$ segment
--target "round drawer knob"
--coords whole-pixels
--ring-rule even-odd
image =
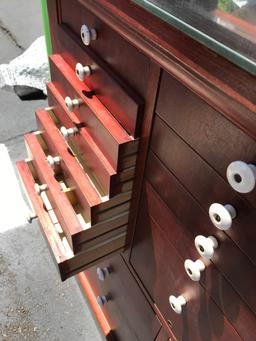
[[[176,297],[172,295],[169,297],[169,302],[171,306],[171,307],[174,311],[175,313],[180,314],[182,313],[182,308],[186,303],[185,297],[181,296]]]
[[[84,67],[81,63],[77,63],[76,66],[76,74],[79,80],[84,81],[84,79],[92,74],[92,72],[91,67],[87,65],[85,66]]]
[[[74,109],[79,107],[83,102],[81,99],[71,99],[71,98],[67,96],[65,99],[65,103],[68,110],[68,111],[72,112]]]
[[[105,281],[106,275],[107,277],[110,273],[109,269],[106,267],[102,268],[98,267],[96,271],[97,272],[97,276],[100,281]]]
[[[33,220],[37,218],[37,214],[36,213],[32,211],[28,211],[26,215],[26,219],[28,223],[32,223]]]
[[[231,205],[227,204],[228,205],[222,205],[218,203],[215,203],[210,206],[209,211],[209,215],[212,222],[218,229],[223,230],[228,230],[232,225],[232,221],[236,216],[236,212],[235,208]]]
[[[61,157],[57,156],[54,157],[50,155],[47,156],[47,161],[50,167],[53,168],[57,165],[59,165],[61,161]]]
[[[76,127],[69,128],[67,129],[66,127],[62,126],[60,129],[60,131],[65,140],[67,140],[69,136],[73,136],[73,135],[78,133],[79,131],[80,130]]]
[[[226,173],[227,179],[232,188],[236,191],[240,193],[248,193],[252,191],[255,187],[256,183],[256,166],[252,164],[248,164],[242,161],[233,161],[228,167]]]
[[[201,272],[205,269],[205,265],[202,260],[199,259],[195,261],[193,261],[189,259],[187,259],[186,261],[185,259],[184,265],[186,272],[191,279],[191,280],[195,281],[199,281],[201,276]]]
[[[81,38],[83,42],[86,46],[89,46],[92,40],[96,40],[97,38],[97,33],[95,29],[91,29],[86,25],[82,25],[81,28]]]
[[[44,191],[47,190],[47,185],[45,184],[40,185],[37,183],[35,183],[34,187],[37,194],[42,194],[40,193]]]
[[[105,296],[97,296],[97,297],[96,299],[99,306],[102,307],[108,302],[108,298]]]
[[[195,239],[195,246],[200,255],[208,259],[210,259],[213,257],[215,250],[218,246],[218,242],[216,238],[212,236],[209,236],[208,238],[201,235],[198,235]]]

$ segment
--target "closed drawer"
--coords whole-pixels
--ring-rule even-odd
[[[100,281],[97,276],[97,268],[94,267],[86,271],[86,275],[93,288],[96,295],[101,296],[103,295],[108,297],[108,301],[102,308],[107,319],[118,340],[126,341],[135,340],[147,341],[154,340],[161,326],[151,307],[140,290],[137,284],[128,270],[125,264],[120,256],[115,256],[110,259],[99,264],[98,268],[103,269],[107,267],[111,273],[105,277],[104,281]]]
[[[107,56],[99,56],[88,48],[85,48],[80,36],[72,31],[68,26],[63,24],[58,29],[58,35],[60,50],[58,51],[71,67],[73,69],[73,73],[93,91],[99,99],[108,109],[124,128],[128,133],[135,137],[139,136],[143,115],[143,99],[128,84],[125,80],[131,76],[126,72],[124,80],[115,72],[107,62],[102,59]],[[84,71],[81,66],[90,68],[90,74],[85,76]],[[145,65],[146,67],[148,62],[145,57]],[[130,67],[128,63],[126,67]],[[108,61],[111,62],[112,58]]]
[[[222,113],[215,110],[194,93],[187,88],[172,77],[164,72],[162,78],[156,110],[164,121],[185,141],[208,163],[212,166],[223,179],[227,182],[226,173],[228,167],[231,162],[238,160],[251,164],[256,163],[256,141],[255,143],[256,133],[252,138],[247,134],[246,125],[242,130],[232,122]],[[252,191],[253,192],[241,194],[250,204],[256,208],[256,190]],[[247,127],[249,132],[251,127]]]
[[[144,285],[152,297],[162,314],[172,327],[173,332],[177,339],[189,338],[195,340],[209,339],[213,340],[232,339],[236,340],[240,339],[236,331],[231,324],[226,318],[221,310],[211,297],[210,293],[199,283],[191,281],[185,272],[184,267],[184,260],[185,253],[188,258],[193,255],[193,244],[187,243],[185,238],[183,245],[184,250],[182,254],[178,252],[176,244],[182,243],[182,231],[179,239],[175,232],[178,223],[173,215],[171,219],[167,217],[164,205],[160,203],[159,198],[147,182],[144,187],[140,208],[140,212],[137,223],[134,243],[131,256],[131,262],[136,272]],[[175,313],[172,309],[169,303],[169,295],[179,296],[183,295],[187,301],[182,311],[181,315]]]
[[[56,211],[46,195],[38,195],[35,191],[35,183],[38,183],[38,176],[32,162],[19,161],[17,164],[18,171],[25,191],[32,206],[33,214],[37,216],[41,225],[43,234],[46,239],[56,265],[60,273],[61,279],[64,280],[89,267],[103,259],[121,251],[125,243],[125,228],[117,229],[120,232],[115,233],[113,228],[115,223],[108,222],[108,226],[103,224],[92,226],[83,232],[84,243],[83,244],[84,251],[75,254],[67,241],[64,230],[58,220]],[[127,222],[128,217],[123,216],[123,221],[119,220],[119,223]],[[71,211],[70,204],[64,207],[69,212]],[[69,222],[71,222],[74,214],[71,214]]]
[[[52,106],[49,112],[54,121],[55,125],[62,131],[63,127],[67,130],[79,126],[78,132],[69,136],[66,140],[70,148],[90,175],[102,195],[113,196],[129,190],[132,188],[132,179],[134,178],[136,158],[134,154],[132,158],[119,156],[117,162],[120,166],[122,164],[123,169],[116,171],[112,166],[93,138],[90,132],[90,129],[75,117],[74,119],[66,109],[60,105],[61,95],[53,84],[54,83],[48,83],[48,98]],[[48,132],[48,124],[45,125]],[[54,147],[54,137],[52,143]],[[135,143],[131,140],[131,144]]]
[[[138,141],[129,136],[127,133],[114,118],[111,114],[101,103],[96,96],[87,96],[86,94],[91,91],[75,77],[72,70],[68,64],[64,61],[62,57],[58,55],[54,55],[50,59],[52,82],[57,91],[57,96],[50,96],[49,101],[50,105],[56,107],[56,115],[62,111],[61,106],[65,108],[65,98],[68,96],[73,99],[77,99],[81,100],[81,104],[78,108],[74,108],[72,117],[70,116],[74,123],[86,126],[90,134],[113,168],[117,171],[124,169],[129,163],[133,166],[134,157],[137,151],[138,145]]]
[[[64,28],[77,41],[81,42],[81,29],[82,25],[86,25],[91,29],[95,29],[97,33],[97,39],[90,42],[89,46],[81,45],[85,51],[93,60],[98,55],[97,61],[101,58],[108,66],[120,79],[137,93],[140,97],[145,98],[149,73],[150,59],[143,54],[124,39],[113,29],[86,8],[86,1],[82,5],[81,1],[73,0],[59,0],[58,13],[58,19],[59,27]],[[65,53],[71,54],[73,52],[66,52],[71,49],[65,44],[66,48],[59,48]],[[57,33],[61,38],[62,33],[58,32]]]
[[[254,222],[256,219],[256,211],[243,197],[233,190],[215,170],[205,161],[203,157],[194,150],[169,127],[160,117],[156,115],[151,144],[151,149],[156,155],[177,178],[199,203],[207,214],[212,203],[219,203],[223,205],[229,204],[233,206],[237,213],[236,218],[232,220],[232,226],[224,232],[243,250],[243,252],[249,257],[253,264],[256,264],[256,250],[254,246],[256,238],[256,231],[254,227]],[[208,218],[208,225],[213,232],[218,230],[211,222]],[[194,214],[191,210],[188,215]]]

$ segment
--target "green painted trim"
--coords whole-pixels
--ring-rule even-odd
[[[41,0],[41,8],[43,21],[44,31],[45,36],[46,44],[48,55],[52,54],[51,36],[50,33],[49,21],[47,5],[47,0]]]

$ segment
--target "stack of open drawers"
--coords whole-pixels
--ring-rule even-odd
[[[131,200],[138,145],[137,135],[139,118],[139,106],[134,101],[133,120],[122,121],[121,117],[114,117],[93,92],[81,79],[82,68],[79,73],[79,64],[76,70],[59,55],[55,54],[50,59],[52,82],[48,84],[49,108],[36,111],[38,131],[25,135],[25,141],[29,159],[17,162],[17,167],[26,191],[31,202],[32,211],[29,218],[38,217],[44,234],[49,244],[63,280],[81,271],[102,259],[122,251],[125,245],[130,204]],[[88,68],[90,73],[95,71]]]

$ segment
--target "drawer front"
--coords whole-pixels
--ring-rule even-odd
[[[79,133],[70,136],[67,141],[70,148],[91,175],[100,191],[104,195],[108,195],[111,197],[127,190],[128,183],[134,178],[135,168],[135,159],[133,159],[134,163],[125,167],[125,163],[123,163],[123,170],[119,172],[116,172],[92,137],[88,128],[83,125],[81,121],[74,124],[74,119],[71,117],[69,112],[63,108],[58,100],[61,95],[53,84],[51,82],[48,86],[48,100],[53,109],[51,113],[57,126],[61,130],[63,126],[68,129],[80,124]],[[119,156],[117,161],[120,165],[121,163]]]
[[[38,178],[31,162],[19,161],[17,164],[18,171],[25,191],[31,204],[33,211],[33,216],[37,216],[41,225],[43,234],[47,242],[55,263],[60,273],[61,278],[63,281],[72,276],[80,272],[98,262],[106,257],[110,257],[116,253],[120,253],[125,244],[125,239],[126,229],[122,227],[113,232],[113,229],[108,236],[104,232],[104,226],[96,226],[97,231],[95,236],[92,230],[94,228],[92,225],[87,239],[84,243],[84,251],[75,255],[66,239],[64,232],[56,216],[54,209],[46,195],[38,195],[35,191],[34,187]],[[88,247],[86,244],[88,241]]]
[[[85,47],[82,42],[81,37],[75,33],[66,25],[62,25],[57,29],[60,49],[58,51],[71,67],[75,76],[79,78],[81,82],[85,82],[88,86],[96,95],[99,99],[108,109],[124,128],[128,133],[135,137],[139,136],[143,115],[143,100],[126,82],[121,79],[103,59],[106,56],[99,56],[91,50]],[[85,77],[81,72],[77,71],[77,65],[78,63],[84,66],[90,66],[91,74]]]
[[[128,270],[125,264],[120,256],[115,256],[110,259],[99,264],[98,267],[94,267],[86,271],[86,275],[94,290],[96,296],[107,296],[109,300],[102,308],[107,319],[118,340],[126,341],[135,340],[147,341],[154,340],[160,329],[160,324],[152,309],[132,276]],[[106,268],[111,272],[105,277],[104,281],[99,280],[97,276],[97,268],[103,269]]]
[[[183,140],[160,118],[156,115],[151,144],[151,149],[166,166],[177,178],[199,203],[208,214],[210,206],[214,203],[219,203],[223,205],[230,204],[236,209],[237,215],[235,219],[233,219],[231,228],[225,231],[228,236],[238,245],[254,264],[256,264],[256,250],[254,246],[256,238],[256,232],[254,226],[254,222],[256,219],[256,210],[251,207],[244,198],[232,189],[216,171]],[[211,226],[212,231],[219,230],[208,220],[208,226]],[[165,150],[169,150],[168,154]]]
[[[219,307],[212,299],[209,294],[200,283],[191,281],[184,271],[184,256],[178,253],[175,244],[181,242],[172,233],[172,229],[176,229],[175,224],[178,224],[174,217],[171,225],[165,214],[163,207],[157,207],[157,213],[155,217],[151,207],[151,202],[154,194],[150,185],[146,183],[142,196],[140,211],[135,234],[135,242],[132,249],[131,260],[132,265],[163,315],[172,327],[173,332],[178,340],[189,337],[194,340],[201,340],[206,339],[216,340],[233,339],[239,340],[240,338],[235,330],[223,314]],[[169,295],[179,296],[183,295],[187,301],[182,311],[181,315],[174,313],[169,303]],[[159,216],[159,211],[164,219],[164,226],[154,219]],[[185,251],[191,249],[192,253],[192,242],[189,248],[185,241],[183,247]],[[152,205],[155,205],[159,200],[157,197]],[[165,233],[168,228],[169,234]]]
[[[126,158],[131,159],[133,154],[136,153],[138,145],[138,141],[129,136],[127,133],[114,118],[111,114],[101,103],[95,95],[89,98],[85,95],[91,91],[75,77],[72,70],[68,64],[64,61],[62,57],[58,55],[53,55],[50,60],[51,72],[53,85],[54,85],[58,92],[57,103],[58,101],[57,107],[65,107],[65,99],[68,95],[72,99],[80,99],[82,102],[79,108],[74,108],[74,114],[78,117],[80,124],[85,125],[88,129],[90,134],[111,165],[115,170],[119,170],[127,162]],[[49,104],[55,106],[56,102],[51,102],[50,100]],[[60,112],[61,108],[57,108],[57,112]]]
[[[85,25],[96,30],[97,34],[97,40],[92,40],[89,46],[82,45],[87,54],[94,52],[99,57],[103,59],[113,71],[119,77],[139,95],[143,98],[145,97],[149,72],[150,59],[144,55],[137,49],[130,44],[116,32],[86,8],[86,1],[82,5],[80,1],[74,0],[59,0],[59,25],[64,26],[68,29],[81,41],[81,26]]]
[[[209,164],[220,174],[223,179],[227,182],[226,174],[227,168],[231,162],[238,160],[253,164],[256,163],[256,141],[255,143],[256,133],[253,138],[247,135],[246,130],[243,131],[230,121],[221,113],[217,111],[172,77],[166,73],[163,73],[156,110],[164,121],[183,139]],[[256,189],[250,193],[240,195],[248,201],[256,209]]]

